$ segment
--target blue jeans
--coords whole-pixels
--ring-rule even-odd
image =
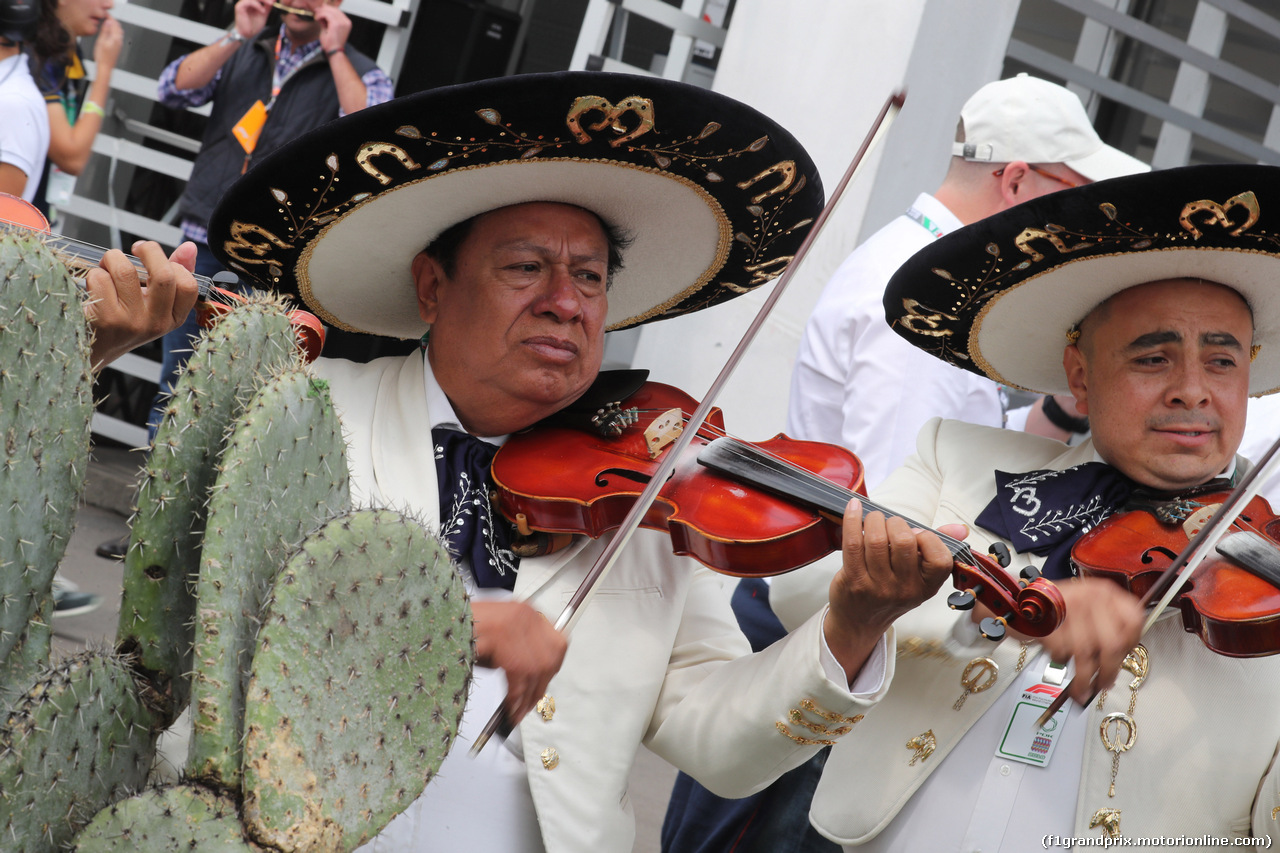
[[[766,789],[743,799],[731,800],[716,796],[684,773],[678,774],[661,832],[661,853],[839,853],[841,847],[820,836],[808,823],[809,806],[830,749],[824,749],[808,761],[784,775]],[[767,584],[759,579],[747,578],[740,582],[732,598],[732,606],[740,627],[756,652],[785,635],[785,630],[769,606]]]

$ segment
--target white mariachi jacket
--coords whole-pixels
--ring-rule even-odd
[[[1099,735],[1102,716],[1128,706],[1132,676],[1123,670],[1102,711],[1095,700],[1089,714],[1074,820],[1074,837],[1102,837],[1109,822],[1125,837],[1280,835],[1280,774],[1274,766],[1280,735],[1280,656],[1236,660],[1210,652],[1197,636],[1184,631],[1179,616],[1167,614],[1142,638],[1149,658],[1149,674],[1136,692],[1137,742],[1121,757],[1115,797],[1108,796],[1113,762]],[[825,836],[845,845],[861,844],[881,832],[976,721],[1015,680],[1020,644],[1011,638],[995,645],[979,637],[967,646],[956,639],[973,633],[952,629],[969,615],[947,610],[948,583],[936,598],[898,620],[896,677],[889,693],[832,752],[811,807],[811,821]],[[1096,459],[1091,441],[1070,449],[1058,442],[1023,433],[934,419],[920,433],[917,453],[872,496],[878,503],[931,526],[962,521],[970,526],[969,545],[982,554],[996,538],[973,522],[995,493],[994,469],[1012,472],[1067,468]],[[831,572],[802,570],[775,580],[770,599],[785,625],[822,604]],[[995,687],[969,696],[958,712],[952,706],[962,691],[960,678],[966,664],[978,655],[992,658],[1000,668]],[[1041,562],[1035,555],[1019,555],[1013,566]]]
[[[520,724],[528,780],[547,851],[630,852],[635,828],[625,786],[640,743],[724,796],[746,796],[816,753],[819,741],[835,741],[874,702],[854,700],[846,687],[826,679],[820,662],[821,620],[815,618],[766,651],[753,656],[732,615],[721,578],[690,559],[673,556],[666,536],[639,530],[573,629],[564,665],[548,687],[556,708],[550,721],[531,713]],[[365,365],[320,359],[314,373],[327,381],[346,433],[353,492],[369,503],[408,509],[430,526],[439,526],[436,472],[425,399],[422,354],[380,359]],[[581,539],[561,553],[520,561],[514,599],[526,601],[554,621],[605,543]],[[449,781],[441,777],[422,796]],[[491,708],[467,709],[487,716]],[[884,684],[893,677],[889,660]]]

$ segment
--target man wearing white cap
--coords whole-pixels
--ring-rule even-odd
[[[928,357],[895,336],[883,322],[882,296],[885,283],[906,259],[944,234],[1033,198],[1064,188],[1149,170],[1145,164],[1101,142],[1078,98],[1066,89],[1038,78],[1021,75],[982,86],[962,107],[950,170],[935,194],[921,193],[907,212],[873,235],[849,256],[826,287],[807,324],[792,379],[787,431],[792,437],[835,443],[852,449],[864,463],[867,487],[875,487],[914,450],[916,434],[929,418],[939,416],[994,426],[1002,425],[1003,415],[997,384]],[[1073,427],[1075,414],[1068,401],[1065,413],[1051,404],[1046,413],[1058,427]]]

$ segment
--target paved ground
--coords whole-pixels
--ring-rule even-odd
[[[115,636],[121,575],[119,563],[95,556],[94,551],[98,544],[126,533],[136,471],[141,461],[139,454],[117,449],[98,449],[90,466],[85,501],[77,516],[77,524],[60,571],[84,590],[104,595],[104,606],[91,613],[56,619],[55,624],[55,653],[70,653],[83,649],[86,645],[110,642]],[[634,853],[657,853],[661,821],[675,772],[669,765],[646,750],[641,749],[631,781],[632,802],[637,815],[638,833]]]

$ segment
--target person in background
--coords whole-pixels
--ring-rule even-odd
[[[839,444],[854,451],[864,464],[867,488],[874,488],[914,450],[916,434],[928,419],[938,416],[994,426],[1003,425],[1001,396],[997,384],[926,356],[894,335],[883,321],[883,292],[889,277],[911,256],[947,233],[1023,202],[1066,188],[1149,170],[1149,166],[1101,142],[1077,96],[1063,87],[1025,74],[984,85],[962,106],[950,167],[941,185],[933,194],[921,193],[906,212],[860,245],[837,271],[824,290],[806,326],[792,378],[786,432],[794,438]],[[1069,395],[1060,399],[1070,408]]]
[[[39,92],[31,76],[22,47],[34,36],[38,14],[37,0],[0,0],[0,116],[4,117],[0,124],[0,191],[30,201],[34,198],[48,149],[49,139],[48,121]]]
[[[273,4],[268,0],[238,0],[234,23],[220,39],[169,64],[159,77],[159,102],[177,109],[213,104],[200,150],[179,206],[182,233],[199,248],[195,272],[210,278],[223,269],[207,246],[207,219],[224,191],[256,162],[287,141],[336,118],[391,99],[394,84],[372,60],[346,42],[353,24],[334,0],[295,0],[277,29],[266,25]],[[199,332],[193,315],[162,339],[162,371],[149,428],[152,439],[166,400]],[[95,553],[104,558],[121,558],[127,547],[127,537],[102,543]]]
[[[48,218],[56,205],[69,199],[74,180],[82,171],[90,156],[94,140],[103,124],[111,77],[123,44],[123,32],[120,24],[108,14],[115,0],[41,0],[40,20],[31,53],[37,83],[46,101],[50,133],[48,159],[34,203]],[[95,76],[92,84],[88,82],[77,39],[95,35],[93,53]]]

